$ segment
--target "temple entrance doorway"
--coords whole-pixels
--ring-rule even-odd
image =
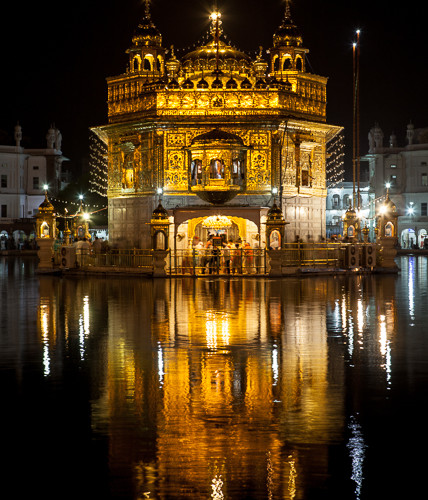
[[[212,215],[192,218],[183,222],[177,227],[174,247],[171,252],[171,272],[178,274],[191,274],[195,275],[214,274],[232,275],[243,274],[260,274],[266,271],[265,248],[260,246],[261,236],[260,226],[253,221],[233,215],[229,216]]]

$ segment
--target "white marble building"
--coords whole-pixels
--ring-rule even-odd
[[[396,206],[399,215],[398,222],[398,234],[400,247],[409,248],[414,246],[423,247],[428,231],[428,128],[415,129],[412,123],[408,125],[403,142],[405,142],[405,146],[399,146],[395,134],[391,134],[387,145],[384,144],[384,133],[377,123],[369,132],[369,152],[361,160],[369,162],[370,189],[378,201],[376,205],[381,202],[388,188],[390,197]]]
[[[33,217],[37,212],[39,206],[44,198],[44,186],[47,185],[50,194],[55,196],[65,185],[62,169],[62,163],[66,160],[61,151],[61,135],[58,129],[51,127],[48,131],[46,138],[47,142],[45,148],[37,149],[28,149],[21,146],[22,134],[21,126],[17,125],[14,133],[15,145],[0,145],[0,232],[4,238],[12,236],[13,231],[21,231],[28,234],[33,222]]]

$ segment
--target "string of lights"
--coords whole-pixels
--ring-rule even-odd
[[[328,188],[332,188],[341,184],[344,180],[344,175],[345,171],[343,167],[344,163],[345,149],[343,133],[338,133],[327,145],[326,179],[327,185]]]
[[[96,134],[91,131],[89,139],[89,158],[90,176],[89,181],[90,187],[90,191],[103,197],[107,197],[108,181],[108,154],[106,145],[100,140]]]

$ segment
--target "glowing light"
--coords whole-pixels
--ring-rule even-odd
[[[211,12],[210,18],[212,21],[216,21],[216,20],[220,19],[221,15],[219,12],[213,12],[212,14]]]
[[[156,191],[158,195],[159,194],[162,194],[163,193],[163,189],[160,187],[158,187]]]
[[[91,215],[85,212],[83,215],[83,217],[85,220],[89,220],[90,216]]]
[[[278,192],[278,188],[277,187],[273,187],[272,190],[272,194],[277,194]]]
[[[379,212],[382,214],[385,214],[387,211],[387,207],[384,205],[383,205],[379,208]]]
[[[78,198],[80,199],[78,200],[83,200],[83,196],[81,193]]]
[[[48,189],[48,185],[46,184],[45,185],[44,183],[43,188],[46,192]]]
[[[408,215],[413,215],[414,213],[414,209],[411,205],[411,207],[409,207],[407,211]]]
[[[388,181],[385,185],[385,186],[388,190],[391,186],[391,183],[389,182]]]
[[[206,217],[202,223],[203,227],[212,229],[216,230],[221,229],[228,227],[230,227],[232,224],[231,220],[228,218],[229,217],[216,215],[217,216],[212,216]]]

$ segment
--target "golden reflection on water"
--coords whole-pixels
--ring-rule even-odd
[[[240,498],[236,493],[241,487],[272,498],[295,499],[303,496],[307,465],[315,454],[320,476],[328,476],[329,445],[342,439],[345,423],[344,369],[346,348],[354,363],[362,355],[369,319],[368,311],[375,296],[378,319],[379,354],[389,382],[391,341],[396,325],[394,286],[376,288],[376,280],[246,280],[241,281],[177,280],[142,281],[108,280],[41,280],[38,322],[46,376],[50,373],[60,324],[66,346],[77,340],[81,359],[91,360],[93,373],[92,428],[109,436],[109,466],[113,475],[121,473],[125,467],[132,475],[141,498],[168,496],[203,498]],[[346,343],[328,343],[327,315],[329,311]],[[62,319],[58,315],[59,303],[65,311]]]

